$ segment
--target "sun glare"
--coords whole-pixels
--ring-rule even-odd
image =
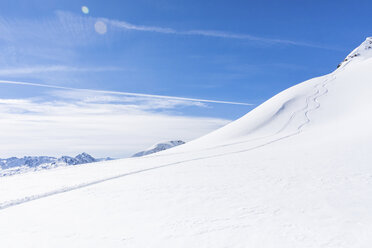
[[[102,21],[97,21],[94,26],[95,29],[97,33],[101,34],[105,34],[107,31],[107,25]]]
[[[82,6],[81,9],[84,14],[88,14],[89,12],[89,8],[86,6]]]

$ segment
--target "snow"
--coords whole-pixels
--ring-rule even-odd
[[[201,138],[171,149],[143,157],[101,162],[53,169],[0,178],[0,238],[2,247],[195,247],[305,247],[348,248],[353,247],[368,248],[372,242],[372,152],[372,125],[371,108],[372,56],[364,43],[357,50],[361,55],[350,59],[331,74],[312,79],[283,91],[238,120]]]

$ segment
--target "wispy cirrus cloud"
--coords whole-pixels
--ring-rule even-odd
[[[112,26],[123,29],[146,32],[152,32],[166,34],[182,35],[193,36],[201,36],[221,38],[230,39],[235,39],[253,41],[263,42],[269,44],[280,44],[298,46],[317,48],[321,49],[338,50],[337,48],[331,46],[327,46],[319,44],[308,42],[276,38],[271,38],[253,35],[249,34],[235,33],[225,31],[209,30],[195,29],[197,30],[179,30],[171,28],[163,27],[151,26],[137,25],[124,21],[115,20],[104,18],[99,18]]]
[[[127,96],[134,97],[151,98],[160,99],[172,100],[187,101],[197,102],[212,103],[227,104],[240,105],[251,106],[255,104],[230,101],[216,100],[206,99],[192,98],[184,97],[170,96],[162,95],[148,94],[117,91],[98,90],[92,89],[81,89],[61,86],[45,84],[25,82],[13,81],[4,80],[0,80],[0,84],[18,85],[25,86],[30,86],[48,88],[52,89],[73,90],[77,90],[83,92],[89,92],[107,94]]]

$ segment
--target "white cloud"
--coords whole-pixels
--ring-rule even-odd
[[[0,157],[31,155],[50,155],[59,156],[63,154],[74,155],[84,151],[98,157],[104,156],[123,157],[130,155],[155,143],[161,141],[175,139],[191,140],[227,124],[229,120],[224,119],[183,116],[179,116],[169,111],[159,112],[164,109],[172,110],[177,107],[190,104],[190,102],[175,101],[164,99],[157,99],[140,102],[132,97],[133,103],[128,99],[122,99],[118,96],[98,95],[96,99],[81,95],[81,100],[73,98],[80,92],[69,92],[70,99],[58,98],[48,101],[37,99],[0,99],[0,128],[1,132],[0,139]],[[64,94],[55,92],[54,96]]]
[[[89,90],[57,90],[55,91],[49,91],[50,95],[60,98],[64,100],[69,100],[76,101],[80,103],[89,104],[111,104],[111,107],[115,105],[126,108],[126,110],[129,105],[129,109],[144,110],[148,111],[153,110],[161,110],[174,109],[180,107],[187,107],[191,106],[200,107],[209,107],[206,103],[190,100],[168,99],[167,97],[163,98],[153,98],[151,94],[147,97],[135,96],[130,96],[108,93],[99,91]]]

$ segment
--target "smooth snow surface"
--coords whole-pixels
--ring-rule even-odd
[[[372,98],[372,56],[362,43],[358,56],[342,64],[334,73],[310,80],[283,91],[235,122],[199,139],[169,150],[139,158],[134,158],[61,168],[0,178],[0,233],[1,247],[167,247],[188,248],[193,247],[290,248],[325,247],[330,248],[371,247],[372,241]]]

